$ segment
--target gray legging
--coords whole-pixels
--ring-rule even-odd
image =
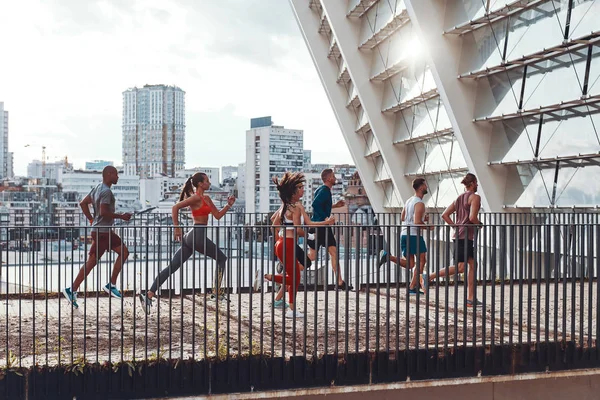
[[[157,289],[167,280],[170,275],[174,273],[193,255],[194,251],[198,252],[217,261],[217,269],[214,284],[214,289],[213,293],[220,293],[222,280],[226,265],[227,257],[211,240],[206,237],[207,229],[205,225],[196,225],[183,236],[181,248],[175,254],[167,268],[161,270],[150,289],[151,292],[156,293]]]

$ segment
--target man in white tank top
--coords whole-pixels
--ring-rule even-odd
[[[421,278],[427,259],[426,260],[427,247],[422,235],[424,228],[428,219],[425,213],[426,209],[423,199],[424,195],[428,193],[426,180],[422,178],[417,178],[411,183],[416,194],[406,201],[402,214],[403,227],[401,233],[401,246],[403,258],[400,259],[394,256],[389,255],[386,250],[381,250],[379,257],[379,268],[389,260],[411,270],[415,267],[415,262],[417,262],[418,270],[413,273],[409,289],[409,294],[416,294],[419,290],[419,278]],[[410,266],[407,268],[407,257],[410,261]],[[418,262],[416,260],[416,255],[420,256]]]

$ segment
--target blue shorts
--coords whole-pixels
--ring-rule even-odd
[[[406,257],[410,249],[410,254],[413,255],[423,253],[427,253],[427,247],[425,242],[422,236],[410,235],[409,245],[407,249],[407,235],[401,235],[401,243],[402,256]],[[418,243],[418,249],[416,248]]]

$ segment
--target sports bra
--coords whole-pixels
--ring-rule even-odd
[[[212,209],[210,205],[203,199],[202,198],[203,203],[201,207],[192,211],[192,216],[197,217],[207,216],[211,214]]]

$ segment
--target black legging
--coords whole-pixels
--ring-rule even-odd
[[[196,225],[184,235],[182,242],[182,246],[176,253],[172,259],[168,267],[160,271],[154,282],[149,290],[155,294],[158,288],[166,281],[168,277],[178,270],[193,254],[196,251],[217,261],[217,269],[214,284],[214,289],[213,293],[220,293],[222,280],[226,265],[227,257],[211,240],[206,237],[206,225]]]

